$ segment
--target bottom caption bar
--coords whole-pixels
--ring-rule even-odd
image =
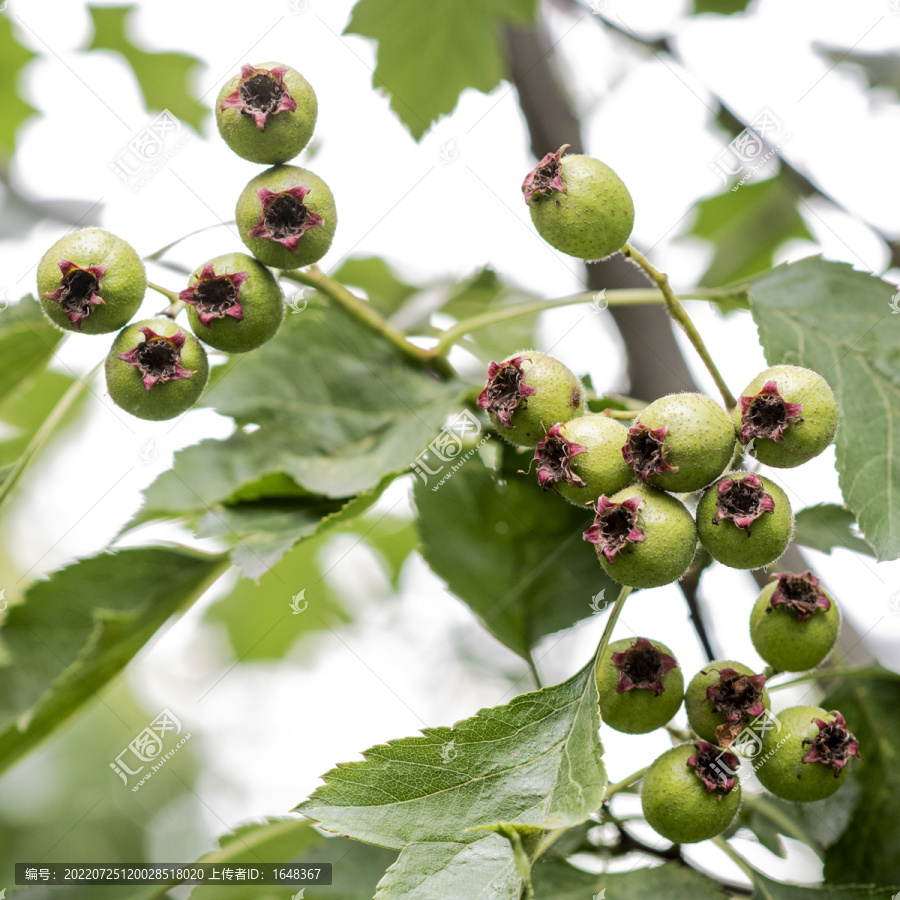
[[[180,864],[133,864],[100,865],[48,864],[32,865],[24,863],[15,863],[15,885],[39,884],[46,885],[107,885],[204,884],[307,885],[332,885],[332,863],[265,864],[235,863],[227,865],[210,863]]]

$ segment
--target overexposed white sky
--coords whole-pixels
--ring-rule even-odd
[[[810,50],[812,41],[869,52],[895,50],[900,39],[900,16],[886,0],[860,2],[759,0],[752,16],[679,18],[687,2],[610,0],[606,14],[648,37],[672,27],[690,72],[660,60],[637,65],[633,48],[604,31],[591,15],[548,10],[549,23],[584,122],[587,150],[612,166],[625,180],[637,207],[634,239],[682,290],[703,273],[712,249],[695,239],[676,239],[689,227],[695,202],[722,187],[710,165],[728,141],[710,126],[708,83],[747,120],[770,109],[790,136],[782,153],[848,208],[850,216],[811,200],[803,216],[817,243],[796,241],[783,249],[779,261],[817,253],[883,274],[887,253],[861,220],[897,233],[897,195],[894,165],[900,134],[900,106],[861,90],[859,74],[829,64]],[[464,278],[485,264],[541,297],[579,291],[582,269],[536,237],[520,193],[521,180],[533,163],[514,91],[505,82],[488,96],[470,91],[418,146],[371,87],[374,46],[356,36],[341,37],[352,5],[348,0],[291,4],[285,0],[256,0],[239,21],[207,3],[161,0],[141,5],[130,21],[134,35],[146,49],[189,51],[205,60],[196,85],[207,106],[241,63],[280,60],[302,71],[320,99],[312,169],[330,184],[339,208],[338,235],[322,266],[333,269],[347,256],[381,254],[409,279]],[[205,829],[167,845],[171,821],[158,822],[155,857],[187,858],[201,852],[226,822],[285,813],[315,787],[318,774],[372,744],[461,718],[510,698],[507,680],[488,671],[493,663],[515,668],[514,657],[478,628],[471,614],[414,558],[404,574],[402,595],[394,600],[370,552],[356,548],[334,570],[358,614],[339,640],[323,639],[311,663],[299,644],[284,664],[236,667],[203,705],[196,701],[231,662],[220,635],[200,623],[202,604],[157,637],[128,670],[128,678],[151,712],[170,705],[189,721],[206,763],[198,791],[216,814],[203,813]],[[57,0],[10,0],[21,40],[43,55],[26,70],[23,93],[41,113],[22,130],[13,175],[29,195],[102,203],[102,224],[147,254],[182,234],[231,219],[237,195],[259,167],[238,158],[219,140],[211,117],[146,187],[132,193],[109,167],[112,160],[149,119],[130,71],[113,53],[76,53],[91,38],[87,9]],[[68,460],[51,451],[39,477],[26,478],[4,536],[19,567],[35,576],[104,546],[138,507],[141,489],[171,462],[173,451],[208,435],[227,435],[231,423],[206,410],[192,413],[173,428],[115,413],[97,397],[82,424],[64,436]],[[838,551],[808,556],[874,655],[896,667],[900,620],[888,602],[900,585],[900,567]],[[568,308],[543,316],[539,341],[601,389],[623,387],[620,344],[607,318]],[[676,587],[641,592],[630,599],[614,637],[651,632],[673,647],[688,675],[704,662]],[[703,596],[720,646],[733,658],[758,667],[746,625],[756,589],[750,576],[715,566],[704,578]],[[724,319],[702,303],[688,306],[731,388],[739,391],[765,364],[746,313]],[[34,290],[34,267],[63,227],[46,222],[26,236],[0,244],[0,285],[13,297]],[[546,640],[537,655],[547,684],[566,678],[589,657],[603,627],[596,619]],[[796,507],[840,499],[831,451],[799,470],[765,472],[787,489]],[[665,733],[629,738],[603,729],[611,781],[648,763],[669,744]],[[214,255],[244,248],[232,228],[224,226],[190,239],[170,257],[192,268]],[[106,354],[110,338],[101,336],[68,341],[56,365],[84,373]],[[800,850],[785,863],[758,850],[775,875],[813,881],[820,872]],[[410,483],[403,479],[385,497],[385,507],[404,508]],[[150,266],[150,278],[178,291],[181,279],[160,266]],[[460,661],[458,644],[491,665],[477,672]],[[695,376],[711,395],[715,389],[684,343]],[[71,459],[104,460],[71,479]],[[40,778],[27,761],[10,778]],[[163,305],[152,291],[142,311],[150,315]],[[158,456],[145,463],[140,451],[152,439]],[[696,850],[724,870],[717,850]],[[475,373],[470,360],[459,355],[460,368]]]

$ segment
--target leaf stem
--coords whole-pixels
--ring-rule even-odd
[[[5,480],[0,487],[0,511],[4,508],[11,494],[20,481],[27,469],[47,443],[68,412],[88,387],[88,383],[103,364],[101,361],[83,378],[78,378],[66,391],[37,430],[23,452],[16,461]]]
[[[775,685],[766,685],[768,690],[777,690],[803,683],[840,677],[884,679],[900,681],[900,674],[887,669],[870,667],[866,668],[849,668],[833,667],[835,668],[822,669],[809,672],[785,682]]]
[[[670,315],[679,325],[685,333],[708,370],[721,394],[726,407],[730,410],[736,406],[736,401],[712,359],[699,333],[681,303],[672,290],[666,275],[658,271],[642,254],[628,243],[621,249],[625,256],[634,260],[658,286],[664,297],[667,309]]]
[[[749,865],[727,842],[720,834],[711,840],[736,864],[751,881],[754,881],[756,873]]]
[[[651,767],[647,766],[633,773],[624,779],[609,786],[604,797],[604,801],[607,800],[616,793],[632,785],[641,779]]]
[[[595,654],[595,666],[606,650],[608,646],[612,632],[624,606],[625,602],[634,588],[623,585],[612,609],[609,614],[606,624]]]
[[[541,678],[532,652],[528,651],[527,661],[532,677],[538,690],[543,689],[543,683]]]
[[[455,372],[444,358],[436,356],[430,351],[412,344],[403,333],[389,323],[368,303],[360,299],[339,282],[322,272],[317,266],[313,265],[304,270],[280,270],[277,276],[303,284],[320,292],[354,318],[365,324],[392,344],[411,362],[422,367],[431,369],[446,378],[455,377]]]

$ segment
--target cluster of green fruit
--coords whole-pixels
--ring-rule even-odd
[[[256,67],[247,65],[222,87],[215,106],[219,133],[233,151],[246,160],[272,166],[248,182],[237,202],[236,221],[241,239],[252,254],[228,253],[208,260],[194,271],[177,305],[154,318],[130,323],[142,302],[148,285],[143,261],[128,243],[103,229],[86,228],[64,236],[47,251],[37,268],[38,295],[47,317],[60,328],[85,334],[103,334],[119,330],[106,361],[107,386],[113,402],[137,417],[153,420],[168,419],[183,413],[198,401],[208,381],[209,367],[204,344],[228,353],[248,352],[275,336],[285,316],[284,295],[271,267],[294,269],[316,262],[329,250],[337,223],[334,199],[327,185],[310,170],[284,164],[302,151],[312,136],[317,116],[317,100],[311,85],[296,71],[281,64],[266,63]],[[186,304],[191,332],[176,324],[175,317]]]
[[[711,398],[694,393],[668,395],[644,408],[627,427],[607,415],[586,413],[585,390],[579,379],[560,360],[527,349],[489,366],[487,383],[478,400],[499,432],[514,445],[533,449],[539,485],[594,511],[594,523],[584,532],[609,576],[623,585],[645,589],[674,582],[686,573],[700,544],[719,562],[742,570],[767,566],[781,556],[791,540],[793,520],[788,497],[770,478],[728,468],[744,453],[773,467],[796,467],[821,453],[832,441],[839,421],[834,395],[817,373],[793,366],[772,366],[750,381],[731,415]],[[765,787],[787,800],[810,801],[830,796],[844,781],[848,759],[859,751],[841,713],[799,706],[771,718],[765,677],[734,661],[717,661],[694,676],[685,693],[683,675],[669,647],[643,637],[613,642],[598,662],[596,672],[602,719],[608,726],[626,733],[646,733],[666,725],[685,701],[690,726],[700,740],[672,748],[655,761],[644,778],[642,800],[645,818],[662,836],[679,843],[709,839],[731,824],[741,800],[737,757],[729,748],[745,743],[744,729],[760,727],[752,745],[762,753],[755,772]],[[820,664],[836,642],[840,621],[837,606],[812,574],[781,574],[761,592],[751,614],[750,631],[755,648],[774,671],[804,671]],[[696,505],[696,522],[683,501],[702,490]]]

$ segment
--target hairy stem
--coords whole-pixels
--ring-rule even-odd
[[[147,283],[148,287],[166,297],[173,305],[179,302],[179,294],[176,292],[165,288],[152,282],[148,281]]]
[[[609,786],[608,787],[603,801],[606,801],[616,793],[629,787],[643,778],[643,777],[649,769],[649,765],[633,773],[624,779]]]
[[[629,244],[625,244],[622,251],[626,257],[633,259],[657,285],[665,298],[666,306],[670,315],[680,326],[694,347],[719,389],[726,407],[730,410],[736,406],[736,401],[712,359],[699,333],[677,297],[671,289],[667,276],[656,269],[642,254]]]
[[[456,373],[445,359],[435,356],[428,350],[419,347],[409,342],[404,334],[391,325],[369,304],[359,298],[338,281],[324,274],[317,266],[313,265],[304,270],[282,270],[278,272],[278,277],[294,281],[317,290],[354,318],[366,325],[393,345],[411,362],[419,366],[430,369],[445,378],[452,378]]]

